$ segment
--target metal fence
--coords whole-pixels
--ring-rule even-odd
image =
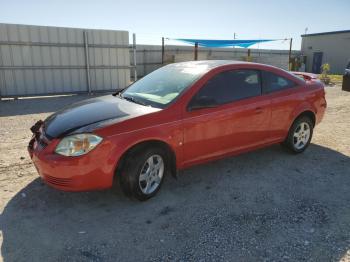
[[[6,24],[0,24],[0,97],[10,97],[87,92],[97,92],[121,89],[130,84],[130,75],[133,80],[136,72],[140,77],[144,76],[165,64],[169,63],[194,60],[194,48],[190,46],[175,46],[165,45],[164,57],[162,53],[162,47],[154,45],[138,45],[135,53],[135,40],[133,45],[129,45],[129,33],[125,31],[82,29],[54,27]],[[264,63],[287,69],[288,65],[288,50],[272,50],[250,49],[250,61]],[[240,48],[199,48],[198,60],[224,59],[235,60],[246,60],[248,50]],[[131,61],[137,62],[136,70],[132,70]],[[292,51],[293,56],[301,55],[299,51]]]
[[[128,85],[130,81],[130,74],[129,33],[125,31],[80,29],[55,27],[4,24],[0,24],[0,97],[7,97],[86,92],[95,92],[120,89]]]
[[[137,74],[141,77],[162,66],[162,47],[154,45],[137,45]],[[289,50],[274,50],[254,49],[250,49],[250,61],[272,65],[284,69],[288,70],[289,54]],[[198,60],[211,60],[215,59],[230,60],[234,60],[247,61],[248,49],[238,48],[201,48],[200,46],[198,53]],[[166,45],[164,55],[164,64],[176,62],[189,61],[194,59],[194,47],[188,46],[184,46]],[[300,56],[300,51],[292,51],[292,56]],[[131,53],[131,59],[133,59],[133,53]]]

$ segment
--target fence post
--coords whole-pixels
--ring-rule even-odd
[[[164,58],[165,52],[164,41],[164,37],[162,37],[162,59],[161,60],[163,66],[164,63]]]
[[[87,31],[84,31],[83,33],[84,39],[84,43],[85,57],[86,67],[87,81],[88,93],[91,94],[91,89],[90,72],[90,67],[89,54],[88,37]]]
[[[134,74],[134,81],[137,81],[137,66],[136,68],[137,64],[136,49],[136,35],[137,34],[133,33],[133,58]]]
[[[5,77],[4,72],[2,69],[0,72],[0,102],[2,99],[2,89],[5,88]],[[2,51],[0,47],[0,61],[1,61],[0,65],[3,65]]]
[[[293,38],[290,38],[290,43],[289,54],[288,65],[288,69],[291,70],[291,58],[292,46],[292,42]]]
[[[143,67],[143,72],[142,76],[145,76],[147,74],[146,71],[147,70],[146,65],[146,61],[145,63],[146,59],[146,49],[143,49],[143,57],[142,61]]]
[[[195,43],[194,52],[194,60],[198,60],[198,42]]]

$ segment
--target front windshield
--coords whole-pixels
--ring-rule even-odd
[[[188,63],[178,63],[165,66],[151,73],[134,83],[121,93],[121,97],[136,103],[159,108],[164,108],[173,101],[188,87],[208,71],[208,65],[194,62],[192,63],[186,62]]]

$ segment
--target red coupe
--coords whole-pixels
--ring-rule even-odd
[[[160,188],[166,174],[176,176],[177,170],[224,157],[238,154],[280,142],[294,153],[303,152],[309,145],[315,125],[320,122],[324,114],[326,106],[324,87],[317,79],[307,74],[297,73],[299,76],[271,66],[261,64],[231,61],[197,61],[171,64],[158,69],[116,94],[86,100],[69,106],[50,116],[44,121],[39,121],[32,127],[33,137],[29,144],[29,152],[34,164],[43,180],[52,187],[62,190],[73,191],[83,191],[110,188],[117,180],[125,193],[140,200],[145,200],[155,195]]]

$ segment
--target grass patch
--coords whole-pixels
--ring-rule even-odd
[[[339,84],[339,83],[341,84],[343,80],[343,75],[338,75],[332,74],[334,75],[329,74],[328,77],[330,78],[330,82],[332,83]]]

